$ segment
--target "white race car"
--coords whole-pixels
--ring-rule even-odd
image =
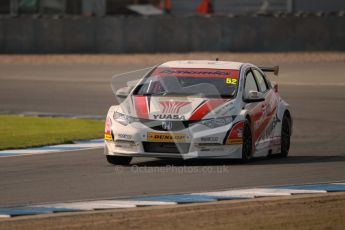
[[[119,100],[119,104],[110,107],[107,115],[105,129],[105,152],[108,162],[112,164],[129,164],[133,157],[179,158],[185,159],[196,158],[235,158],[247,161],[255,157],[261,157],[273,154],[279,154],[284,157],[288,155],[292,130],[292,117],[287,103],[279,96],[277,83],[271,82],[264,72],[273,72],[278,75],[279,67],[261,68],[245,63],[218,61],[198,61],[188,60],[166,62],[147,71],[135,85],[118,89],[115,94]],[[115,77],[113,85],[124,80],[119,77]]]

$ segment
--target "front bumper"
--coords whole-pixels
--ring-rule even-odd
[[[123,125],[113,121],[112,130],[112,140],[106,140],[106,154],[111,155],[142,157],[175,158],[181,158],[185,159],[196,158],[242,158],[242,144],[224,144],[232,124],[212,129],[200,124],[196,124],[191,127],[171,132],[155,130],[139,122],[135,122],[126,126]],[[179,137],[183,136],[183,139],[177,138],[179,139],[165,141],[159,140],[152,140],[152,134],[163,135],[170,135],[175,137]]]

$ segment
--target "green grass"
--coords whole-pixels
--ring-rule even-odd
[[[32,147],[57,144],[71,143],[76,140],[81,140],[102,138],[104,130],[104,121],[84,119],[47,118],[15,116],[9,115],[0,115],[0,150]]]

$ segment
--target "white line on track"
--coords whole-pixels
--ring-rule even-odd
[[[171,205],[178,204],[175,202],[171,202],[151,201],[129,200],[100,200],[98,201],[79,202],[67,203],[58,203],[54,204],[44,205],[30,206],[33,207],[56,208],[74,209],[79,210],[91,210],[104,209],[125,208],[134,208],[140,206],[152,206]]]
[[[339,185],[345,185],[345,183],[334,183],[332,184]]]
[[[194,193],[192,194],[199,195],[217,196],[222,197],[234,197],[253,198],[258,197],[277,196],[287,196],[297,194],[305,194],[322,193],[326,193],[326,191],[320,190],[304,190],[282,189],[273,189],[259,188],[255,188],[253,189],[249,189],[229,190],[216,192]]]
[[[107,209],[126,208],[133,208],[137,206],[133,204],[120,204],[116,202],[114,202],[103,200],[105,201],[99,200],[101,201],[80,202],[70,203],[60,203],[47,205],[41,206],[32,206],[30,207],[35,207],[54,208],[61,208],[70,209],[81,210],[85,210],[89,211],[90,210],[103,209]]]
[[[67,152],[84,150],[91,149],[103,148],[104,144],[102,140],[91,140],[89,141],[78,141],[72,144],[66,144],[47,146],[40,147],[34,148],[24,149],[4,150],[0,151],[0,158],[7,157],[13,157],[24,156],[40,154],[54,153],[61,152]]]

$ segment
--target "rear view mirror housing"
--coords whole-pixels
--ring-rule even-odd
[[[260,102],[265,100],[264,94],[260,92],[256,91],[249,91],[248,95],[245,96],[244,101],[248,103],[256,102]]]
[[[121,101],[125,100],[130,93],[132,89],[132,87],[127,86],[122,88],[121,88],[116,91],[116,98],[117,96],[120,101]]]

